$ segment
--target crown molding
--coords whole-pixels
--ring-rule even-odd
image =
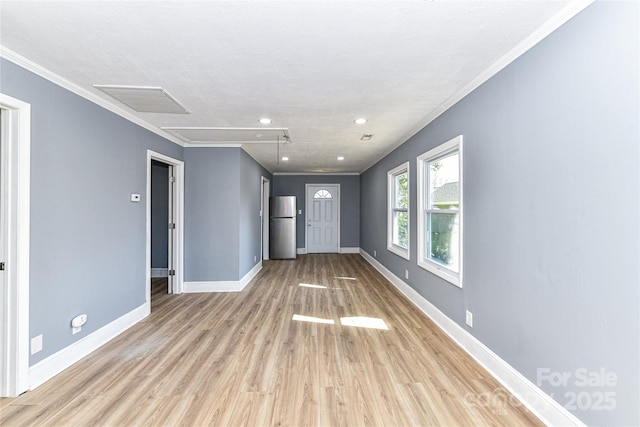
[[[383,159],[401,145],[414,136],[447,110],[525,53],[594,2],[596,0],[575,0],[569,4],[560,11],[485,70],[470,82],[436,108],[432,113],[427,116],[412,130],[406,133],[399,138],[397,143],[391,146],[359,173],[363,173]]]
[[[325,173],[319,172],[307,172],[309,173],[301,172],[274,172],[273,175],[280,175],[303,176],[358,176],[361,174],[357,172],[329,172]]]
[[[88,90],[60,76],[32,61],[1,45],[0,46],[0,58],[3,58],[73,93],[92,102],[109,111],[139,126],[156,134],[161,137],[178,145],[185,146],[181,140],[153,125],[141,119],[130,112],[100,97]]]
[[[242,148],[242,143],[223,143],[225,142],[219,143],[209,142],[199,143],[187,142],[183,142],[182,145],[186,148],[238,148]]]

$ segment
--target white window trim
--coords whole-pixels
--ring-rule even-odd
[[[418,219],[417,223],[418,231],[418,251],[417,264],[426,270],[444,279],[458,287],[462,288],[463,278],[463,260],[464,248],[463,241],[464,237],[463,226],[463,214],[464,210],[463,205],[463,136],[459,135],[451,140],[446,142],[435,148],[417,157],[417,199]],[[425,182],[426,175],[425,164],[433,159],[451,151],[457,151],[459,154],[459,169],[460,173],[459,190],[460,197],[459,204],[459,232],[460,236],[459,249],[459,272],[457,273],[441,265],[427,259],[425,252],[426,236],[425,205],[427,201]]]
[[[387,189],[388,191],[387,206],[387,249],[391,252],[399,256],[408,260],[410,259],[410,253],[409,249],[410,245],[410,174],[409,172],[410,164],[408,161],[388,171]],[[407,249],[403,248],[393,243],[393,220],[394,184],[394,177],[405,172],[407,173],[407,190],[408,194],[407,201],[407,215],[408,221],[407,228]]]

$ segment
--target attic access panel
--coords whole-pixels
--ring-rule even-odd
[[[96,88],[102,91],[113,98],[138,112],[163,113],[188,114],[188,112],[180,103],[161,87],[139,86],[101,85],[92,85]]]

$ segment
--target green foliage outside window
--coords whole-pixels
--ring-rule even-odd
[[[394,243],[401,247],[406,248],[408,247],[408,211],[396,211],[397,231],[397,236],[395,236]],[[408,209],[408,175],[406,172],[396,176],[396,208]]]
[[[431,259],[448,266],[452,264],[451,250],[452,236],[452,231],[455,225],[457,214],[443,213],[441,214],[431,213]]]

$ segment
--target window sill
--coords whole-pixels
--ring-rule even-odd
[[[387,246],[387,250],[407,260],[410,260],[409,251],[410,250],[406,249],[400,247],[392,244]]]
[[[462,288],[461,274],[453,272],[445,267],[427,260],[418,261],[418,266],[447,281],[457,287]]]

